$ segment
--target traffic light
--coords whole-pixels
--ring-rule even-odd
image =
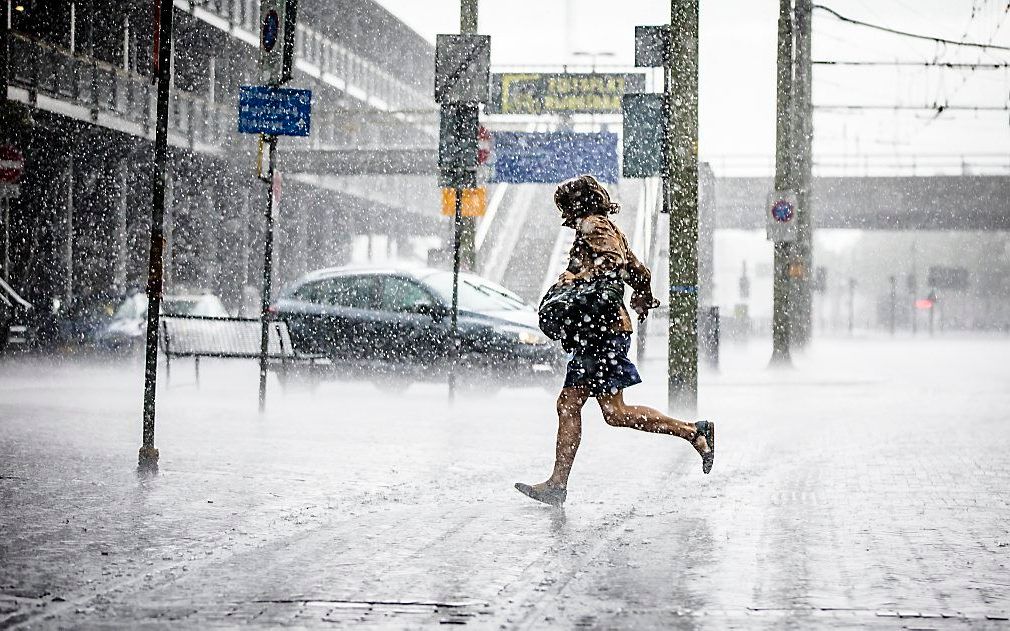
[[[260,64],[261,82],[266,85],[278,86],[290,80],[292,76],[298,0],[260,0]]]
[[[475,188],[477,184],[476,175],[478,160],[478,108],[477,104],[455,103],[448,103],[441,106],[439,154],[440,186],[448,188]]]

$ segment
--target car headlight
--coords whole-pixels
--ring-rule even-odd
[[[517,331],[518,343],[532,345],[541,345],[549,343],[549,339],[541,333],[530,329],[524,329]]]

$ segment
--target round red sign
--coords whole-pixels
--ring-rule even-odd
[[[24,169],[24,158],[20,151],[12,145],[0,145],[0,183],[9,184],[15,184],[20,180]]]

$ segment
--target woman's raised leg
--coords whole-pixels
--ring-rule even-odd
[[[667,416],[652,408],[645,406],[629,405],[623,401],[623,390],[611,395],[602,395],[597,397],[605,421],[610,425],[620,427],[626,427],[654,433],[671,434],[692,442],[696,450],[702,455],[711,450],[704,435],[699,433],[696,424],[683,421]]]

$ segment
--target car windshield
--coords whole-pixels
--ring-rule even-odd
[[[205,295],[201,296],[163,296],[162,301],[161,314],[169,316],[182,316],[227,317],[228,313],[218,298],[212,295]],[[146,318],[147,306],[147,299],[145,295],[139,294],[125,299],[119,306],[113,316],[114,319],[141,319]]]
[[[461,274],[459,280],[459,304],[461,309],[477,312],[526,310],[530,309],[520,297],[501,286],[468,274]],[[424,279],[440,296],[446,303],[450,303],[452,298],[452,272],[439,272],[429,276]]]
[[[118,307],[113,315],[113,319],[123,320],[124,319],[140,319],[146,311],[146,296],[140,295],[127,297]]]

